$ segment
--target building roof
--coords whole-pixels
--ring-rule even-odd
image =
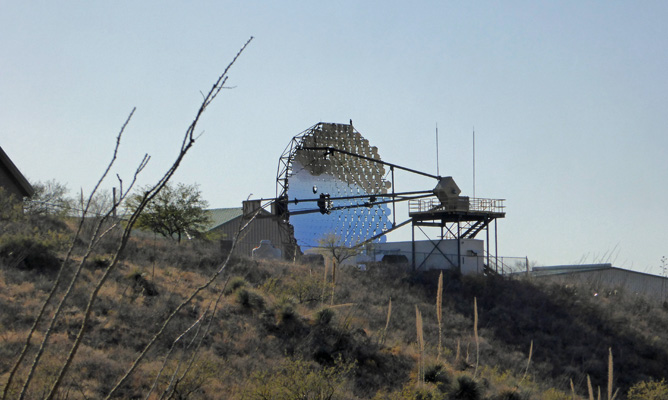
[[[34,194],[34,190],[30,184],[27,180],[21,173],[9,157],[0,146],[0,165],[9,172],[10,175],[16,183],[18,187],[22,190],[24,196],[31,196]]]
[[[584,273],[595,271],[609,270],[620,271],[631,274],[640,275],[653,278],[665,279],[668,280],[668,278],[663,276],[616,267],[609,263],[602,264],[593,264],[571,265],[546,266],[542,267],[532,267],[532,276],[539,276],[560,275]]]
[[[534,276],[555,275],[589,271],[608,269],[613,268],[609,262],[604,264],[592,264],[570,265],[545,266],[539,267],[533,267],[532,270]]]
[[[236,207],[234,208],[222,208],[212,209],[206,210],[210,219],[210,223],[206,230],[212,230],[241,216],[243,212],[241,207]]]

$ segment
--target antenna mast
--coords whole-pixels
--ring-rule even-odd
[[[438,126],[436,122],[436,153],[437,171],[437,176],[440,176],[439,167],[439,143],[438,130]]]
[[[473,198],[475,198],[475,188],[476,184],[475,179],[475,129],[473,126]]]

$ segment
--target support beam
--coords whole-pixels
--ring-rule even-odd
[[[489,252],[489,237],[490,239],[489,232],[489,224],[487,224],[485,229],[486,231],[486,264],[488,268],[489,266],[490,257]]]
[[[418,271],[426,262],[429,257],[433,254],[435,250],[439,252],[450,264],[453,267],[457,267],[450,259],[440,248],[439,246],[443,239],[441,239],[436,243],[418,226],[420,230],[433,246],[431,250],[417,268]]]
[[[457,251],[458,263],[457,261],[458,269],[458,270],[461,275],[461,232],[460,221],[458,219],[457,224],[457,238],[456,236],[457,242]]]
[[[494,232],[495,240],[495,257],[496,271],[498,274],[498,245],[497,226],[497,221],[495,218],[494,222],[495,226],[494,228],[495,234]]]
[[[330,147],[311,147],[305,146],[301,149],[305,150],[324,151],[326,152],[323,154],[332,154],[336,152],[344,154],[377,163],[391,167],[397,168],[405,171],[439,180],[442,177],[400,166],[396,164],[385,162],[378,159],[373,158],[357,154],[329,146]]]
[[[415,223],[411,224],[412,230],[412,266],[414,272],[416,270],[416,266],[415,247],[415,231],[414,233]]]

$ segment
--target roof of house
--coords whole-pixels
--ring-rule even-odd
[[[206,230],[211,230],[216,228],[224,224],[241,216],[243,212],[241,207],[237,207],[233,208],[222,208],[212,209],[206,210],[208,214],[210,219],[210,223]]]
[[[578,272],[590,271],[608,269],[612,268],[612,264],[606,263],[604,264],[591,264],[569,265],[544,266],[540,267],[533,267],[532,270],[534,276],[555,275],[564,274],[568,274]]]
[[[533,267],[532,272],[533,276],[541,276],[575,274],[597,271],[609,270],[620,271],[631,274],[647,276],[649,277],[663,279],[668,279],[667,277],[654,274],[626,269],[612,266],[609,262],[602,264],[593,264],[571,265],[546,266],[542,267]]]
[[[25,196],[31,196],[34,194],[34,190],[30,184],[27,180],[21,173],[9,157],[0,146],[0,163],[10,174],[16,182],[18,187],[23,191]]]
[[[207,228],[208,231],[215,229],[225,224],[242,216],[243,214],[243,207],[236,207],[232,208],[220,208],[204,210],[209,214],[210,222]],[[266,216],[267,215],[271,215],[269,212],[263,209],[259,209],[259,214]]]

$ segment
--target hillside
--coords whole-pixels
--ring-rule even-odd
[[[577,398],[588,399],[587,376],[607,399],[610,348],[613,356],[613,386],[623,400],[635,384],[634,394],[644,387],[659,393],[666,387],[654,382],[668,377],[668,309],[622,290],[544,284],[530,280],[444,275],[442,301],[442,350],[439,356],[439,331],[437,315],[438,271],[413,273],[399,266],[373,265],[365,272],[347,266],[332,270],[321,265],[230,259],[217,279],[187,302],[162,330],[164,320],[224,265],[226,257],[214,242],[194,241],[180,244],[155,238],[132,238],[117,269],[112,270],[93,305],[83,340],[55,398],[67,399],[104,398],[150,341],[156,341],[116,393],[114,398],[267,399],[336,398],[417,399],[572,399],[571,380]],[[5,385],[39,309],[50,291],[72,236],[72,224],[55,219],[22,217],[0,222],[0,386],[9,398],[17,398],[50,319],[86,248],[83,241],[77,243],[56,292],[10,387]],[[90,291],[103,274],[119,238],[112,229],[87,260],[54,326],[25,398],[42,398],[49,390],[83,320]],[[647,390],[633,399],[667,397],[649,397]],[[421,331],[423,347],[418,344]]]

